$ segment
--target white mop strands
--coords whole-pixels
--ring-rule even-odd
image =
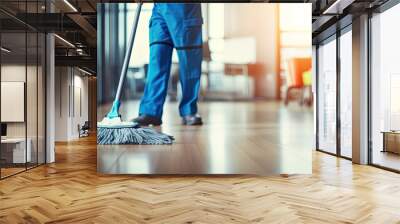
[[[154,129],[145,127],[140,127],[137,123],[128,121],[122,121],[119,115],[113,118],[106,117],[102,121],[97,123],[97,143],[105,145],[106,144],[172,144],[174,139],[172,136],[159,132]],[[117,108],[119,103],[116,103],[113,108]],[[112,109],[111,114],[117,111]]]
[[[151,128],[133,127],[112,128],[102,127],[97,128],[97,143],[100,144],[172,144],[174,139],[172,136],[161,133]]]

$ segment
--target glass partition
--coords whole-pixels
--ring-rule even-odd
[[[37,78],[37,116],[38,114],[37,121],[37,160],[36,160],[39,165],[45,163],[46,154],[45,147],[46,149],[45,140],[45,127],[46,121],[45,113],[46,109],[45,106],[46,92],[45,90],[46,86],[45,81],[46,81],[45,77],[46,54],[45,47],[46,43],[45,34],[41,33],[38,33],[38,56],[37,73],[38,71]]]
[[[26,62],[27,58],[26,37],[26,32],[16,32],[4,33],[1,34],[1,46],[3,50],[1,50],[1,112],[2,136],[1,142],[2,177],[8,176],[22,171],[26,169],[26,163],[31,161],[30,141],[27,145],[27,139],[26,135],[27,131],[26,114],[26,91],[27,69]]]
[[[27,77],[26,86],[26,102],[27,124],[27,150],[31,152],[29,153],[30,159],[27,164],[28,169],[29,168],[37,165],[37,149],[38,143],[37,139],[38,125],[38,90],[37,86],[38,82],[38,47],[37,49],[38,36],[36,32],[29,31],[27,34],[27,57],[26,72],[27,70],[26,79]]]
[[[0,88],[1,92],[0,103],[1,138],[0,151],[0,178],[4,178],[11,175],[21,172],[45,162],[45,69],[44,69],[46,57],[45,46],[45,35],[41,32],[8,14],[0,13],[0,79],[1,83]],[[25,12],[32,13],[40,13],[44,12],[44,1],[36,1],[32,2],[20,1],[18,3],[7,1],[9,2],[0,2],[0,7],[5,6],[12,7],[17,15],[23,18]]]

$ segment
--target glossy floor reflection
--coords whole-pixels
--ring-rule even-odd
[[[400,155],[398,154],[393,153],[389,152],[383,152],[379,150],[374,150],[376,151],[373,151],[372,163],[376,165],[378,165],[396,170],[400,170]]]
[[[311,173],[312,166],[313,130],[313,112],[308,108],[303,108],[293,105],[286,107],[277,102],[209,102],[200,104],[200,112],[206,124],[200,127],[190,127],[182,126],[180,120],[176,103],[168,103],[165,107],[163,126],[159,129],[174,136],[177,141],[172,145],[98,145],[97,162],[98,172],[108,174],[253,174],[264,175],[285,173],[286,174]],[[124,104],[122,109],[124,118],[135,117],[138,105],[135,100]],[[107,105],[98,109],[99,120],[106,112]]]

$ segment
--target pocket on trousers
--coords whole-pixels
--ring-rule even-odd
[[[183,36],[182,34],[183,40],[182,47],[195,46],[201,46],[202,44],[202,28],[203,20],[200,18],[193,18],[191,19],[187,19],[183,21]]]

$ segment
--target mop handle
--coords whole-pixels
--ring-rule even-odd
[[[123,65],[121,71],[120,78],[115,99],[115,101],[119,101],[121,96],[122,89],[127,72],[127,71],[129,64],[134,43],[134,41],[138,25],[139,19],[140,14],[142,6],[142,1],[140,1],[137,8],[135,16],[134,25],[132,30],[131,33],[126,52],[124,59]]]

